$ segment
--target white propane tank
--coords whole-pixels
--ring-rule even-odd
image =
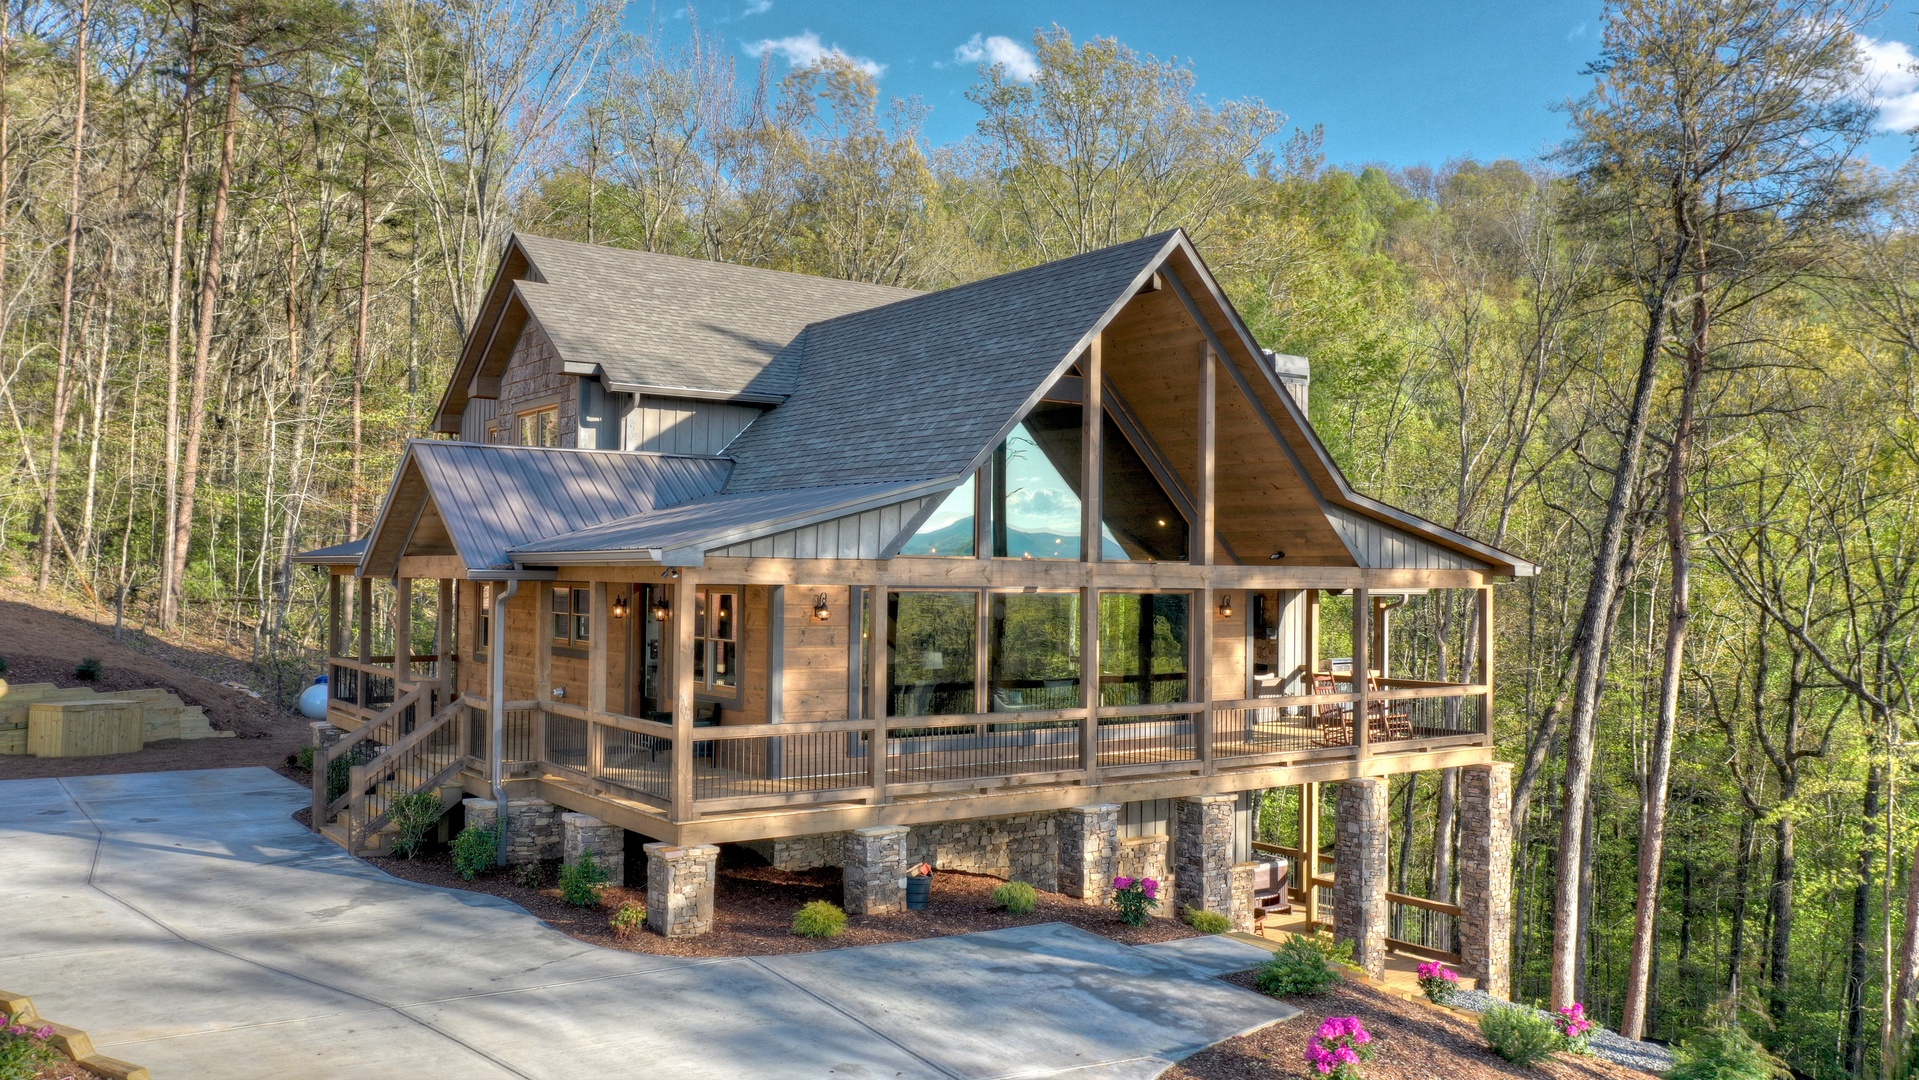
[[[297,701],[300,714],[311,720],[322,720],[326,718],[329,698],[329,687],[328,676],[322,675],[316,678],[315,682],[304,690]]]

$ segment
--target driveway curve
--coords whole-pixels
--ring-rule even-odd
[[[605,950],[559,934],[517,906],[496,898],[393,879],[297,825],[289,816],[309,800],[306,790],[263,767],[0,782],[0,988],[32,995],[44,1015],[88,1030],[101,1052],[148,1066],[156,1078],[492,1077],[853,1078],[1151,1077],[1203,1046],[1293,1015],[1294,1009],[1213,978],[1261,959],[1255,947],[1215,937],[1133,949],[1061,924],[789,956],[693,960]]]

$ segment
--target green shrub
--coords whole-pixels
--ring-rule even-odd
[[[1231,921],[1227,916],[1214,912],[1189,907],[1184,910],[1184,920],[1194,929],[1205,934],[1221,934],[1231,931]]]
[[[97,658],[90,657],[81,659],[74,669],[73,676],[77,680],[89,682],[97,681],[101,677],[102,671],[102,662]]]
[[[1702,1030],[1682,1041],[1674,1049],[1675,1066],[1666,1075],[1669,1080],[1770,1080],[1792,1076],[1786,1063],[1771,1054],[1735,1021],[1729,1020]]]
[[[1024,915],[1033,911],[1037,905],[1038,898],[1036,889],[1032,885],[1022,882],[1009,882],[994,889],[991,895],[993,904],[1014,915]]]
[[[0,676],[5,675],[9,669],[9,665],[5,656],[0,655]]]
[[[1286,939],[1270,960],[1255,970],[1255,985],[1261,992],[1278,997],[1318,994],[1337,983],[1341,977],[1335,965],[1348,963],[1352,951],[1350,942],[1334,942],[1328,937],[1295,935]]]
[[[301,769],[310,773],[313,769],[317,748],[310,745],[300,747],[295,756],[295,763]]]
[[[1490,1050],[1499,1057],[1522,1067],[1532,1067],[1549,1057],[1562,1046],[1562,1037],[1549,1017],[1532,1008],[1512,1005],[1494,1005],[1481,1014],[1479,1024]]]
[[[609,926],[616,938],[626,940],[637,934],[646,922],[647,910],[643,904],[628,901],[609,917]]]
[[[438,797],[430,793],[419,792],[402,796],[394,801],[389,811],[389,821],[396,826],[397,832],[392,846],[393,854],[397,857],[410,859],[417,855],[423,843],[427,832],[438,821],[444,809]]]
[[[528,889],[539,889],[544,885],[545,881],[544,867],[538,862],[528,862],[515,865],[513,869],[513,876],[515,881],[520,887]]]
[[[484,827],[469,824],[456,837],[452,846],[453,861],[456,869],[464,880],[473,881],[482,871],[495,864],[500,836],[497,825]]]
[[[847,917],[840,907],[827,901],[814,901],[808,903],[797,912],[792,923],[792,933],[799,936],[822,939],[836,938],[844,930]]]
[[[0,1080],[34,1080],[45,1068],[63,1063],[66,1059],[48,1040],[53,1033],[51,1027],[16,1024],[5,1013],[0,1013]]]
[[[586,850],[575,860],[564,864],[561,868],[558,882],[562,898],[566,904],[578,907],[590,907],[598,903],[600,893],[610,879],[608,872],[598,864],[595,854],[590,850]]]

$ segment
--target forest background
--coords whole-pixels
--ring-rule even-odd
[[[0,13],[0,549],[16,587],[62,593],[152,635],[213,634],[252,658],[261,688],[285,698],[318,666],[324,582],[289,558],[363,529],[406,439],[422,433],[509,231],[932,289],[1178,227],[1187,228],[1266,347],[1312,357],[1314,424],[1360,489],[1535,560],[1544,573],[1500,588],[1500,753],[1517,764],[1517,997],[1587,1004],[1609,1024],[1675,1039],[1706,1022],[1730,995],[1758,1034],[1806,1077],[1904,1073],[1919,957],[1907,911],[1916,907],[1911,673],[1919,624],[1919,192],[1912,175],[1869,168],[1859,150],[1874,122],[1856,30],[1874,11],[1843,0],[1620,0],[1609,8],[1590,94],[1567,106],[1572,138],[1550,158],[1397,169],[1327,167],[1317,137],[1258,100],[1209,100],[1191,67],[1055,28],[1035,33],[1032,65],[983,65],[969,96],[983,116],[970,138],[930,146],[920,103],[883,100],[868,72],[834,54],[786,74],[748,67],[697,29],[679,44],[623,32],[614,0],[3,0]],[[1444,899],[1456,889],[1454,776],[1396,779],[1394,888]],[[1401,614],[1403,654],[1429,675],[1454,677],[1472,663],[1470,613],[1433,597]]]

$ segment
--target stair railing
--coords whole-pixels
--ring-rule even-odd
[[[336,763],[362,763],[372,759],[384,749],[402,739],[416,714],[422,686],[417,685],[400,694],[383,711],[329,747],[316,747],[312,769],[313,797],[310,826],[317,833],[346,807],[352,788],[335,797],[330,790],[329,777]]]
[[[351,765],[348,778],[346,833],[348,850],[357,853],[364,842],[389,822],[401,798],[423,792],[437,792],[465,767],[465,728],[467,708],[456,698],[367,763]]]

